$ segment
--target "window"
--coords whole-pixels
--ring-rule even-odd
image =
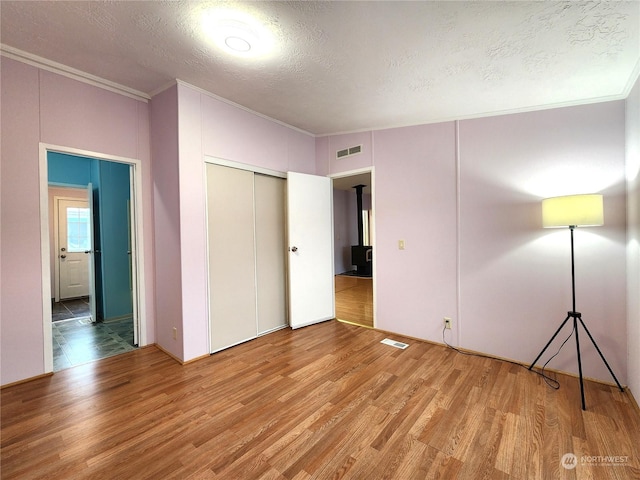
[[[372,211],[363,209],[361,213],[362,213],[363,227],[363,241],[364,245],[371,246],[370,224],[371,220],[371,215]]]
[[[91,234],[89,212],[89,208],[67,207],[67,252],[83,252],[91,249]]]

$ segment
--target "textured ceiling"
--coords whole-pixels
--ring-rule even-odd
[[[0,1],[0,41],[4,45],[57,62],[150,95],[177,78],[260,113],[316,135],[406,125],[618,98],[622,98],[638,73],[640,53],[640,1],[583,2],[537,1],[493,2],[488,1],[277,2],[132,1],[25,2]],[[230,7],[252,14],[272,30],[277,45],[274,54],[266,59],[237,59],[215,48],[201,30],[199,16],[208,8]]]

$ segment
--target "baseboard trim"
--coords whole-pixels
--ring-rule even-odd
[[[337,321],[351,325],[352,325],[365,328],[377,330],[375,328],[370,326],[358,324],[358,323],[346,320],[340,319],[336,317],[336,319]],[[380,330],[378,330],[382,332],[384,331]],[[390,333],[392,332],[387,332]]]
[[[454,347],[462,352],[474,355],[480,355],[502,361],[510,362],[527,366],[524,362],[508,358],[486,353],[463,348],[461,347]],[[374,327],[373,329],[382,333],[394,335],[421,342],[441,346],[447,348],[452,348],[445,344],[429,340],[423,339],[385,330],[379,329]],[[617,388],[617,384],[614,382],[610,382],[589,377],[583,376],[583,380]],[[573,373],[551,368],[545,368],[545,372],[549,372],[557,374],[569,376],[575,378],[579,378],[579,375]],[[626,385],[622,385],[624,390],[630,393],[628,388]],[[533,367],[537,370],[540,370],[539,367]]]
[[[183,362],[181,363],[184,365],[190,364],[196,362],[210,357],[212,355],[210,354],[205,354]]]
[[[167,355],[177,362],[182,365],[184,365],[184,363],[181,359],[176,356],[159,345],[159,344],[156,343],[152,345],[156,346],[155,347]]]
[[[211,355],[209,354],[202,355],[186,361],[184,361],[165,349],[164,348],[157,344],[153,344],[153,346],[154,346],[164,353],[169,356],[177,362],[182,365],[186,365],[209,357]]]
[[[43,378],[50,377],[54,375],[54,372],[48,372],[50,373],[46,373],[16,381],[0,386],[0,390],[3,389],[14,386],[29,382]]]
[[[628,387],[625,386],[625,391],[627,394],[630,400],[630,402],[634,407],[639,416],[640,416],[640,407],[637,402],[631,391]]]

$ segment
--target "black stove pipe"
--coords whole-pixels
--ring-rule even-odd
[[[363,209],[362,204],[362,197],[363,189],[366,185],[358,185],[356,186],[352,187],[356,189],[357,201],[357,216],[358,238],[358,246],[364,246],[363,231],[363,218],[362,213]]]

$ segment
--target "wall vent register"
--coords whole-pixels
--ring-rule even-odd
[[[362,152],[362,145],[359,145],[355,146],[340,150],[336,152],[336,158],[342,158],[353,155],[358,154]]]
[[[391,339],[385,338],[385,339],[381,341],[381,343],[402,349],[406,349],[409,345],[401,342],[396,341]]]

